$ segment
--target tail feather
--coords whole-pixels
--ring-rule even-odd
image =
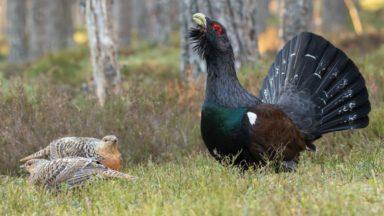
[[[91,179],[95,176],[95,171],[92,169],[83,169],[78,172],[75,173],[74,176],[66,180],[66,182],[70,189],[71,188],[72,188],[84,185],[84,183]]]
[[[319,71],[315,71],[314,75],[321,79],[321,82],[318,82],[320,80],[313,80],[312,84],[317,81],[317,83],[320,83],[317,85],[314,86],[318,86],[315,92],[316,93],[320,93],[321,90],[325,89],[329,86],[331,82],[335,80],[340,72],[340,71],[345,70],[344,69],[347,64],[349,60],[347,56],[342,52],[341,51],[340,53],[338,49],[330,49],[329,53],[330,52],[336,52],[335,56],[324,56],[322,60],[323,60],[322,65]],[[325,60],[325,58],[332,58],[334,59],[329,59]]]
[[[346,94],[342,94],[337,97],[333,101],[323,108],[323,112],[328,114],[323,117],[323,121],[326,122],[333,118],[339,114],[350,111],[358,107],[362,107],[363,105],[367,105],[367,109],[371,109],[369,103],[367,104],[367,101],[368,93],[365,91],[358,95],[357,95],[347,102],[348,98],[346,98],[347,92]]]
[[[360,86],[364,87],[364,81],[359,73],[357,69],[354,65],[355,64],[349,64],[349,67],[344,70],[349,72],[344,72],[344,74],[340,74],[340,75],[337,80],[335,80],[329,88],[328,90],[324,90],[325,93],[326,91],[326,97],[331,98],[342,91],[344,88],[348,87],[348,85],[352,84],[356,81],[359,82]]]
[[[333,110],[329,109],[323,109],[325,113],[328,113],[322,118],[323,122],[327,122],[332,119],[341,114],[352,111],[357,107],[361,107],[364,105],[369,106],[369,104],[367,104],[365,98],[367,97],[367,93],[363,93],[363,94],[353,98],[353,99],[348,102],[350,103],[345,103],[345,104]],[[369,107],[366,107],[366,109],[369,109]],[[335,102],[336,104],[336,99]]]
[[[104,170],[99,170],[99,172],[103,177],[108,178],[117,178],[122,179],[133,180],[137,179],[137,177],[129,175],[124,173],[109,169],[102,169]]]
[[[346,125],[354,125],[355,121],[361,119],[367,116],[367,115],[370,111],[370,110],[366,105],[364,109],[364,107],[361,107],[355,111],[351,111],[344,114],[341,114],[326,122],[324,122],[321,124],[320,131],[324,131],[328,129],[332,129],[334,127],[345,124]]]
[[[297,62],[296,71],[295,75],[298,75],[297,82],[295,79],[292,84],[297,86],[299,90],[310,87],[308,90],[313,87],[306,84],[311,80],[307,78],[316,76],[315,72],[318,65],[314,63],[320,60],[318,59],[323,59],[322,57],[325,51],[329,46],[328,42],[322,40],[318,41],[313,37],[309,34],[305,36],[309,38],[303,41],[308,44],[307,45],[302,57],[298,56],[296,60]],[[301,45],[305,47],[305,44]]]
[[[349,59],[345,53],[335,47],[329,42],[323,38],[311,33],[301,33],[285,45],[283,49],[279,52],[270,70],[268,75],[265,79],[260,94],[261,99],[265,103],[275,104],[281,108],[299,127],[307,140],[313,140],[318,138],[325,133],[342,130],[360,128],[367,126],[369,122],[368,115],[371,109],[366,88],[364,79],[355,64]]]
[[[86,168],[76,172],[74,176],[66,180],[67,185],[71,188],[72,188],[84,185],[84,183],[90,180],[95,179],[118,179],[135,180],[138,178],[124,173],[109,169],[105,167],[98,167],[96,168]]]
[[[50,152],[50,148],[49,146],[35,153],[25,157],[21,159],[20,158],[20,162],[25,162],[29,160],[34,159],[43,158],[49,156]]]
[[[330,128],[322,130],[321,131],[322,135],[323,134],[331,132],[346,130],[361,128],[362,128],[366,127],[369,123],[369,119],[366,115],[366,117],[358,119],[355,119],[359,121],[356,121],[352,124],[344,124],[334,125]]]

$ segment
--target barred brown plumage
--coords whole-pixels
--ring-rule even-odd
[[[122,158],[117,145],[118,140],[116,136],[112,135],[108,135],[100,139],[85,137],[66,137],[58,139],[53,141],[45,148],[33,154],[23,158],[19,161],[24,162],[32,159],[43,158],[47,157],[51,159],[55,159],[69,157],[78,157],[91,158],[96,160],[100,162],[109,168],[116,170],[120,170],[122,165]]]
[[[62,158],[49,161],[44,159],[32,159],[28,161],[23,165],[21,167],[27,170],[30,174],[28,181],[32,185],[42,186],[47,189],[56,188],[63,184],[71,188],[83,185],[87,181],[95,179],[101,179],[116,178],[130,180],[138,178],[133,176],[110,169],[101,164],[96,160],[88,158],[73,157],[71,158]]]

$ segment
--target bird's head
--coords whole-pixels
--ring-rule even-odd
[[[103,144],[108,147],[117,146],[118,142],[118,138],[114,135],[108,135],[102,138],[102,140]]]
[[[225,28],[222,24],[217,21],[213,20],[201,13],[197,13],[193,15],[193,21],[198,25],[190,30],[190,34],[189,36],[195,45],[195,49],[201,57],[206,58],[213,56],[220,56],[224,54],[232,54],[233,52],[232,47]]]
[[[20,166],[20,168],[24,169],[25,170],[30,173],[34,172],[36,169],[47,162],[48,162],[48,160],[42,159],[30,159],[32,160],[28,160],[27,162]]]

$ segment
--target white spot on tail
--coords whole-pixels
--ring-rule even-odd
[[[254,125],[255,124],[257,119],[257,115],[255,113],[251,112],[247,112],[247,116],[251,125]]]
[[[314,75],[321,79],[321,75],[317,73],[314,73]]]
[[[321,100],[324,104],[325,106],[327,104],[326,100],[322,98],[320,98]]]
[[[316,57],[310,54],[306,54],[305,57],[309,57],[315,60],[316,60]]]

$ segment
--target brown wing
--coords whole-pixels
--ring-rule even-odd
[[[49,164],[46,169],[50,171],[49,172],[48,176],[50,177],[46,179],[46,185],[49,186],[55,186],[65,182],[69,179],[73,177],[75,173],[82,169],[90,163],[92,163],[92,159],[80,158],[64,158],[60,159],[52,160]]]
[[[280,109],[275,106],[267,104],[262,104],[248,110],[244,118],[247,118],[242,122],[249,128],[250,140],[249,144],[247,146],[252,156],[258,158],[266,156],[270,159],[281,159],[287,161],[297,159],[301,151],[305,150],[306,146],[303,137],[298,128],[289,117],[286,116]]]
[[[93,138],[83,137],[65,137],[53,141],[50,145],[50,149],[51,153],[49,158],[54,159],[69,157],[80,157],[89,158],[102,159],[97,157],[99,156],[95,153],[95,147],[101,140]]]
[[[77,171],[71,178],[67,179],[66,178],[66,182],[70,188],[79,186],[83,185],[83,183],[93,178],[104,179],[111,179],[116,178],[120,179],[133,180],[137,179],[137,177],[113,170],[108,168],[96,161],[92,161],[94,162],[88,164],[83,168]]]
[[[68,159],[59,159],[57,160],[48,161],[43,165],[38,167],[32,171],[29,180],[30,183],[38,185],[41,185],[47,188],[55,187],[56,186],[63,182],[63,179],[68,178],[68,176],[74,175],[73,174],[74,170],[79,169],[75,166],[72,165],[74,165],[72,160]]]

